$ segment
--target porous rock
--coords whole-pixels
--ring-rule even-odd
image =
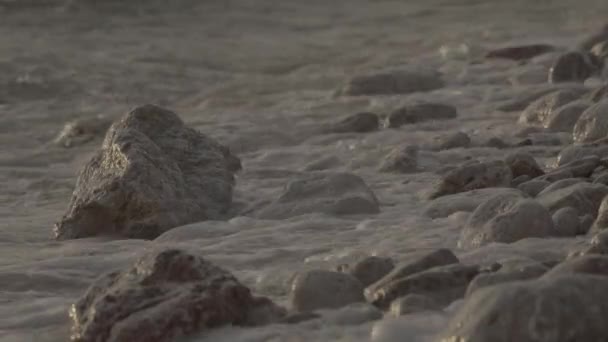
[[[363,294],[364,289],[363,285],[355,278],[350,275],[340,272],[336,272],[325,270],[309,270],[296,275],[292,283],[289,296],[292,309],[303,312],[321,309],[339,308],[353,303],[366,301]]]
[[[604,138],[608,136],[608,98],[595,104],[584,111],[577,121],[573,131],[573,140],[579,143],[592,142]]]
[[[403,106],[395,110],[389,114],[386,120],[386,127],[391,128],[397,128],[407,124],[413,124],[422,122],[453,119],[457,117],[458,113],[456,108],[450,105],[439,103],[424,102],[422,103],[416,103]]]
[[[603,64],[598,58],[589,52],[579,51],[570,51],[559,56],[549,71],[549,75],[548,79],[549,83],[572,82],[583,82],[588,78],[595,74],[599,74],[602,68]]]
[[[497,161],[480,162],[476,161],[466,163],[450,171],[441,178],[435,186],[429,196],[430,200],[443,196],[478,189],[493,187],[509,187],[513,178],[511,170],[504,161],[497,160]]]
[[[231,206],[235,172],[240,169],[240,161],[228,149],[212,139],[186,126],[175,113],[154,105],[145,105],[132,110],[110,127],[100,150],[96,152],[80,172],[67,212],[55,226],[55,236],[60,239],[79,238],[98,235],[108,235],[132,238],[153,238],[174,227],[198,221],[222,218]]]
[[[444,82],[438,72],[431,70],[412,70],[402,70],[380,71],[379,72],[356,76],[352,78],[338,91],[338,95],[346,95],[350,96],[369,95],[396,94],[405,94],[417,92],[426,92],[444,87]]]
[[[71,340],[75,342],[95,342],[99,341],[116,342],[128,341],[137,342],[170,342],[178,338],[225,325],[252,325],[268,323],[280,319],[286,312],[266,298],[257,298],[229,272],[211,263],[197,254],[177,249],[165,249],[146,253],[131,267],[123,271],[112,272],[99,278],[70,309],[70,316],[73,322]]]

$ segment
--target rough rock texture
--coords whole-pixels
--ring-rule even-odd
[[[412,173],[418,171],[418,157],[419,147],[415,145],[407,145],[409,146],[395,148],[387,154],[380,164],[379,169],[380,172],[403,173]]]
[[[459,262],[458,258],[448,249],[439,249],[434,251],[409,260],[399,264],[388,274],[376,282],[365,289],[365,296],[370,300],[373,298],[376,291],[392,282],[426,270],[434,267],[454,264]]]
[[[438,103],[419,103],[415,104],[409,104],[399,108],[389,114],[386,120],[386,127],[391,128],[396,128],[408,124],[413,124],[427,121],[444,120],[453,119],[457,117],[458,113],[456,108],[450,105]]]
[[[290,302],[293,309],[299,311],[313,311],[318,309],[331,308],[339,308],[353,303],[366,301],[363,294],[364,289],[363,285],[354,277],[345,273],[322,270],[311,270],[300,273],[294,279],[290,291]]]
[[[534,200],[524,199],[520,196],[509,194],[502,194],[494,197],[479,206],[473,213],[462,231],[459,246],[465,249],[476,248],[491,242],[511,243],[529,237],[542,237],[551,236],[554,232],[553,222],[549,213],[545,208]]]
[[[440,310],[441,306],[436,301],[429,297],[424,295],[418,294],[410,294],[403,297],[398,298],[393,301],[390,306],[390,311],[391,315],[396,316],[400,316],[412,313],[423,311],[431,311]]]
[[[573,137],[574,141],[579,143],[592,142],[596,140],[604,138],[608,136],[608,99],[601,101],[585,110],[577,121],[573,131]]]
[[[350,173],[312,172],[298,177],[287,184],[284,191],[277,200],[260,210],[258,217],[266,219],[282,219],[310,213],[325,213],[331,215],[370,214],[379,213],[379,203],[373,192],[360,177]]]
[[[429,91],[444,87],[444,82],[438,72],[427,70],[416,70],[412,69],[407,70],[383,71],[371,74],[355,76],[351,79],[338,91],[338,95],[347,95],[351,96],[366,95],[397,94],[404,94]]]
[[[465,341],[470,342],[509,342],[513,341],[524,342],[547,342],[604,341],[608,339],[608,326],[605,322],[605,318],[608,313],[608,296],[605,290],[608,286],[608,277],[576,274],[557,277],[543,277],[537,280],[511,283],[489,287],[475,291],[453,318],[440,341],[447,342]]]
[[[536,199],[552,213],[564,207],[571,207],[577,209],[581,216],[589,214],[596,218],[602,199],[608,194],[608,187],[600,184],[582,183],[579,183],[557,190],[538,195]]]
[[[55,227],[55,237],[65,239],[101,235],[115,235],[131,238],[153,238],[174,227],[197,221],[222,218],[231,206],[235,172],[240,168],[240,161],[224,146],[185,125],[174,112],[152,105],[145,105],[134,109],[111,126],[100,149],[81,170],[67,212]]]
[[[506,269],[501,269],[497,272],[491,273],[484,273],[480,274],[472,280],[467,289],[466,295],[467,297],[476,291],[482,288],[510,282],[534,279],[539,277],[546,273],[549,268],[539,263],[527,263],[516,268]]]
[[[584,88],[569,88],[561,90],[555,91],[541,97],[529,105],[521,114],[518,121],[520,124],[535,125],[539,125],[546,127],[548,121],[560,107],[578,99],[584,94],[585,90]]]
[[[526,182],[525,182],[517,186],[517,189],[527,194],[532,197],[536,197],[544,189],[551,184],[550,182],[543,180],[531,180]]]
[[[485,57],[488,58],[495,58],[517,60],[526,60],[555,50],[554,46],[546,44],[530,44],[528,45],[513,46],[507,47],[499,48],[488,51]]]
[[[444,150],[456,148],[465,148],[469,147],[471,143],[471,139],[465,132],[461,132],[454,133],[439,137],[434,144],[433,149],[436,150]]]
[[[580,220],[578,216],[578,210],[574,208],[570,207],[563,207],[556,211],[552,216],[554,224],[555,231],[557,236],[562,236],[566,237],[570,236],[574,236],[581,233]]]
[[[608,256],[597,254],[591,254],[566,260],[553,268],[543,276],[546,277],[550,277],[558,275],[575,274],[586,274],[593,275],[608,276]]]
[[[600,72],[603,64],[597,57],[588,52],[576,51],[572,51],[563,54],[556,60],[550,70],[548,79],[549,83],[572,82],[582,82],[591,76]]]
[[[596,232],[607,229],[608,227],[608,196],[607,196],[603,198],[603,199],[598,210],[597,217],[594,222],[591,229],[595,232]]]
[[[360,260],[351,266],[342,267],[340,271],[348,273],[360,281],[365,288],[385,276],[395,268],[395,265],[393,260],[389,258],[372,256]]]
[[[388,308],[392,301],[400,297],[406,296],[410,294],[421,294],[429,297],[441,305],[445,306],[455,300],[464,296],[467,287],[471,280],[480,273],[479,266],[471,266],[459,264],[448,265],[435,267],[425,271],[413,274],[404,278],[400,278],[386,284],[375,291],[370,298],[373,304],[382,308]]]
[[[267,298],[256,298],[252,296],[249,289],[241,284],[228,272],[212,264],[198,255],[174,248],[144,254],[131,268],[121,272],[112,272],[100,278],[87,290],[86,294],[71,307],[70,314],[73,321],[71,340],[79,342],[120,342],[124,341],[141,342],[170,342],[181,336],[188,335],[224,325],[246,325],[268,323],[276,320],[284,315],[284,310],[276,306]]]
[[[347,117],[340,121],[333,124],[329,127],[328,131],[334,133],[350,133],[348,132],[361,133],[376,131],[379,127],[379,118],[376,114],[368,112],[360,112]]]
[[[105,133],[112,123],[111,120],[102,116],[97,116],[91,118],[77,119],[73,121],[66,123],[62,130],[55,139],[54,143],[62,147],[68,148],[81,145],[100,137]]]
[[[509,187],[513,177],[510,169],[504,161],[493,161],[485,162],[473,161],[462,165],[448,172],[435,186],[428,198],[433,199],[443,196],[472,190],[493,187]]]
[[[576,100],[554,110],[544,122],[544,127],[553,132],[564,132],[571,133],[573,130],[576,123],[584,111],[588,109],[592,103],[586,100]]]
[[[533,178],[540,176],[544,174],[544,172],[538,164],[532,155],[524,152],[515,152],[510,154],[505,158],[505,162],[511,170],[513,178],[514,178],[524,175],[530,176],[528,177]]]
[[[423,213],[426,216],[435,219],[449,216],[456,212],[472,212],[481,204],[498,194],[508,193],[525,196],[522,191],[509,188],[484,188],[445,196],[434,199],[424,208]],[[546,182],[547,186],[550,183]]]

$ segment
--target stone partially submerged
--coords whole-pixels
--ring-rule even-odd
[[[382,71],[363,75],[359,75],[352,78],[336,93],[339,95],[347,95],[351,96],[368,95],[399,94],[405,94],[417,92],[423,92],[433,90],[444,87],[444,83],[439,72],[432,70],[412,69],[402,70]]]
[[[182,337],[225,325],[258,325],[272,322],[281,318],[286,312],[266,298],[257,298],[229,272],[213,264],[196,254],[177,249],[166,249],[155,252],[150,252],[141,257],[133,266],[123,271],[112,272],[99,278],[70,309],[70,316],[73,322],[71,340],[75,342],[170,342]]]
[[[582,143],[591,142],[608,137],[608,99],[601,101],[585,110],[579,118],[574,127],[573,136],[574,141]]]
[[[222,218],[231,206],[235,172],[240,168],[240,162],[228,149],[212,139],[186,126],[174,112],[152,105],[145,105],[134,109],[111,126],[102,145],[80,172],[67,212],[55,226],[56,238],[69,239],[103,235],[151,239],[174,227],[198,221]]]
[[[513,178],[511,170],[507,164],[503,161],[498,160],[496,161],[481,162],[477,161],[466,163],[450,171],[437,183],[429,196],[431,200],[442,196],[449,195],[472,190],[493,187],[509,187]]]

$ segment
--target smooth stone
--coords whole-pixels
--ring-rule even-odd
[[[588,214],[581,216],[579,222],[579,235],[583,235],[587,234],[593,225],[595,219],[592,215]]]
[[[103,116],[96,116],[96,117],[77,119],[66,123],[62,130],[55,139],[54,143],[62,147],[68,148],[82,145],[104,135],[107,130],[112,124],[111,120]]]
[[[522,192],[518,190],[510,188],[485,188],[440,197],[433,200],[424,208],[423,215],[434,219],[447,217],[456,212],[472,212],[481,204],[498,194],[507,193],[518,194],[524,196]]]
[[[606,138],[608,135],[608,98],[593,105],[583,112],[576,124],[573,131],[573,140],[579,143],[592,142],[599,139]]]
[[[579,215],[583,216],[588,214],[597,217],[598,210],[603,199],[608,193],[608,187],[599,184],[583,183],[579,183],[564,188],[539,195],[536,199],[552,213],[564,207],[572,207],[578,210]]]
[[[608,230],[599,230],[591,239],[589,245],[585,247],[580,250],[573,251],[568,255],[568,259],[575,258],[586,255],[591,255],[595,254],[608,255]]]
[[[567,104],[579,99],[586,91],[584,88],[568,88],[549,93],[539,98],[524,109],[519,118],[518,123],[529,125],[538,125],[546,127],[548,121],[558,109]]]
[[[290,303],[293,310],[304,312],[322,309],[333,309],[343,307],[350,304],[365,301],[363,293],[364,289],[363,285],[354,277],[345,273],[322,270],[309,270],[296,275],[292,283],[289,296]]]
[[[111,342],[131,341],[136,342],[167,342],[174,341],[181,337],[203,332],[209,329],[231,325],[241,326],[266,324],[277,321],[285,315],[285,310],[277,306],[265,297],[257,298],[229,272],[209,262],[197,254],[177,249],[165,249],[149,252],[138,259],[135,264],[125,270],[112,272],[97,279],[86,292],[84,296],[71,306],[69,313],[73,322],[72,327],[71,341],[88,342],[104,341]]]
[[[599,74],[603,63],[596,57],[590,53],[581,51],[572,51],[560,55],[550,69],[548,79],[549,83],[572,82],[583,82],[594,74]]]
[[[324,171],[342,166],[343,164],[339,158],[333,155],[322,157],[307,164],[303,167],[303,171],[311,172],[314,171]]]
[[[591,176],[594,171],[600,164],[600,160],[598,156],[591,155],[591,156],[584,157],[572,162],[561,165],[557,168],[551,171],[554,172],[558,172],[564,170],[566,170],[571,173],[573,178],[587,178]]]
[[[382,319],[383,315],[382,311],[376,307],[368,303],[353,303],[338,309],[332,310],[321,310],[322,315],[323,321],[331,325],[338,326],[346,326],[361,325],[365,323]]]
[[[608,256],[597,254],[590,254],[566,260],[554,267],[543,276],[546,277],[552,277],[558,275],[565,275],[570,274],[574,275],[579,274],[583,274],[603,276],[608,276]]]
[[[592,231],[597,232],[605,230],[608,226],[608,196],[607,196],[602,199],[600,206],[598,210],[597,217],[593,223],[592,228],[591,226]]]
[[[392,271],[395,267],[394,261],[390,258],[373,256],[369,256],[357,262],[351,266],[344,267],[341,271],[351,275],[357,279],[366,287],[374,283]]]
[[[517,189],[527,194],[532,197],[536,197],[540,192],[551,184],[550,182],[542,180],[538,180],[534,179],[536,180],[531,180],[518,185]]]
[[[601,159],[608,157],[608,144],[592,143],[591,144],[571,145],[561,150],[557,157],[557,166],[562,166],[571,162],[585,158],[591,156],[596,156]]]
[[[434,144],[433,149],[436,150],[444,150],[458,148],[468,148],[471,144],[471,139],[465,132],[461,132],[454,133],[439,137]]]
[[[549,130],[553,132],[564,132],[571,133],[582,113],[590,107],[591,103],[586,100],[576,100],[556,109],[556,110],[551,113],[545,122],[544,126]]]
[[[533,44],[516,46],[512,46],[494,49],[487,52],[485,58],[494,58],[516,60],[516,61],[525,60],[544,54],[554,51],[555,47],[550,44]]]
[[[513,179],[511,183],[511,187],[516,188],[520,185],[529,181],[532,179],[530,176],[523,174],[525,175],[521,175],[516,178]]]
[[[92,157],[80,172],[67,211],[53,229],[57,239],[71,239],[102,235],[135,238],[152,239],[172,228],[194,222],[224,217],[232,205],[232,193],[235,181],[233,174],[241,168],[240,160],[231,154],[227,147],[185,125],[175,113],[154,105],[144,105],[134,109],[113,124],[108,131],[101,147]]]
[[[571,85],[565,86],[565,84],[559,85],[544,84],[537,86],[529,87],[514,97],[501,104],[496,106],[496,110],[506,112],[522,111],[540,98],[550,93],[560,90],[572,88],[583,88],[579,85]]]
[[[585,179],[577,178],[565,178],[567,179],[563,179],[556,181],[548,186],[542,191],[538,194],[541,195],[545,195],[552,192],[572,186],[573,185],[585,182],[587,181]]]
[[[356,96],[363,95],[404,94],[418,92],[425,92],[438,89],[444,87],[444,82],[441,77],[441,74],[433,70],[419,70],[411,69],[409,70],[404,70],[382,71],[365,75],[356,76],[352,78],[338,91],[338,95]]]
[[[534,178],[541,176],[545,173],[535,160],[533,156],[528,153],[522,152],[513,152],[508,155],[505,159],[505,163],[510,167],[513,177],[514,178],[524,175]]]
[[[328,130],[329,132],[334,133],[365,133],[374,131],[378,130],[380,120],[377,114],[372,113],[368,112],[360,112],[347,117],[340,121],[331,125]]]
[[[591,49],[590,52],[594,55],[600,60],[605,62],[608,57],[608,37],[607,35],[607,39],[594,45]]]
[[[542,277],[536,280],[510,283],[488,287],[474,292],[451,320],[447,328],[437,341],[446,342],[466,341],[471,342],[509,342],[513,341],[524,342],[538,342],[603,341],[608,339],[608,328],[604,318],[608,313],[608,297],[605,290],[608,286],[608,278],[603,276],[582,275],[578,274],[552,277]]]
[[[573,178],[573,176],[572,172],[566,169],[561,169],[563,170],[552,170],[548,171],[545,175],[535,178],[535,180],[547,181],[548,182],[553,183],[564,180]]]
[[[440,103],[428,103],[416,103],[403,106],[391,112],[387,117],[385,125],[388,128],[397,128],[405,125],[431,121],[455,119],[458,115],[457,109],[453,106]]]
[[[403,297],[398,298],[393,301],[390,306],[390,314],[396,317],[413,313],[424,311],[432,311],[441,310],[441,307],[436,301],[429,297],[424,295],[413,293],[415,294],[409,294]]]
[[[531,237],[546,237],[554,234],[554,226],[549,212],[540,204],[533,200],[523,198],[519,195],[507,194],[501,194],[494,197],[479,206],[469,218],[462,231],[458,246],[466,250],[477,248],[492,242],[509,243]]]
[[[500,138],[496,137],[491,137],[484,143],[484,147],[485,146],[493,148],[502,149],[509,147],[509,146],[510,145]]]
[[[323,213],[331,215],[375,214],[379,212],[379,203],[374,193],[360,177],[350,173],[326,172],[313,172],[296,177],[288,183],[280,197],[257,213],[257,218],[268,219],[282,219],[312,213]]]
[[[570,207],[564,207],[559,209],[552,215],[552,219],[554,223],[555,232],[557,236],[562,236],[567,237],[576,236],[580,231],[580,220],[578,216],[578,210],[574,208]]]
[[[588,94],[585,98],[586,99],[595,103],[599,102],[604,99],[608,99],[608,84],[606,84],[596,88]]]
[[[603,41],[608,40],[608,24],[604,24],[603,26],[598,28],[599,29],[581,41],[578,45],[581,50],[589,50],[593,48],[593,46]]]
[[[469,285],[466,292],[466,297],[471,296],[475,291],[489,286],[493,286],[510,282],[535,279],[543,275],[548,271],[549,268],[539,263],[530,263],[526,265],[523,265],[516,269],[504,270],[499,270],[498,272],[490,273],[483,273],[474,278]]]
[[[407,145],[409,146],[395,148],[387,154],[380,164],[378,169],[380,172],[395,173],[413,173],[418,171],[418,157],[419,147],[415,145]]]
[[[443,196],[478,189],[494,187],[509,187],[513,178],[511,170],[505,162],[500,160],[483,162],[475,161],[466,163],[450,171],[446,174],[435,184],[433,189],[428,198],[433,199]]]

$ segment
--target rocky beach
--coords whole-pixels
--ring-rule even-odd
[[[608,340],[608,299],[608,201],[608,2],[596,0],[517,1],[440,0],[228,1],[0,0],[0,229],[0,341],[153,342],[371,341],[376,342],[591,342]]]

